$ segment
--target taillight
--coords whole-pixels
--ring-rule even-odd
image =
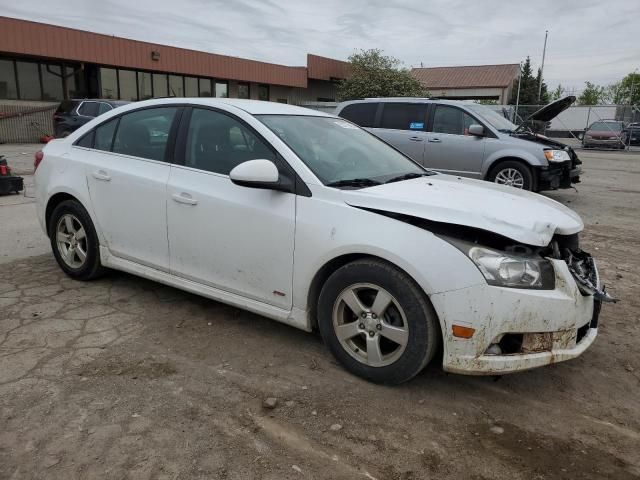
[[[0,165],[0,176],[8,176],[9,174],[9,170],[7,165]]]
[[[34,156],[34,171],[36,170],[43,159],[44,158],[44,154],[42,150],[40,150],[36,152]]]

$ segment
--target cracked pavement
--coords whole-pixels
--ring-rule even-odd
[[[637,355],[640,267],[637,251],[640,234],[640,163],[632,155],[581,153],[587,174],[578,191],[550,192],[551,197],[576,209],[585,221],[584,248],[596,255],[603,279],[621,303],[603,307],[600,334],[592,348],[574,361],[496,379],[445,374],[434,364],[413,381],[399,387],[380,387],[351,376],[335,363],[318,337],[228,306],[123,273],[112,272],[100,280],[85,283],[71,280],[60,271],[51,254],[35,248],[22,250],[10,224],[2,223],[4,252],[11,251],[0,266],[0,479],[123,479],[246,479],[353,479],[507,479],[640,478],[640,360]],[[36,232],[35,218],[26,217],[20,225]],[[278,399],[274,408],[262,406],[266,397]],[[12,206],[1,206],[2,218],[9,218]]]

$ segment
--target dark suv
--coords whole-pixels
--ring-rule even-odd
[[[65,100],[60,104],[53,117],[54,123],[54,135],[56,138],[65,137],[94,118],[112,109],[131,102],[105,99],[72,99],[70,100]]]

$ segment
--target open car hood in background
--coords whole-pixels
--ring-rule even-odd
[[[548,122],[570,107],[576,100],[576,96],[568,96],[552,102],[546,105],[524,119],[521,125],[523,125],[530,121]]]

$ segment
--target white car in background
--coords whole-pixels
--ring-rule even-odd
[[[277,103],[223,99],[174,99],[149,100],[121,107],[96,118],[64,139],[51,141],[36,157],[37,214],[61,269],[71,277],[84,280],[95,278],[107,267],[135,274],[236,306],[308,331],[317,328],[334,356],[351,372],[376,382],[399,383],[416,376],[442,347],[444,370],[472,374],[502,374],[578,357],[596,338],[600,301],[609,299],[601,288],[593,258],[579,248],[578,235],[584,226],[578,215],[553,200],[512,188],[430,172],[356,125],[332,115]]]

